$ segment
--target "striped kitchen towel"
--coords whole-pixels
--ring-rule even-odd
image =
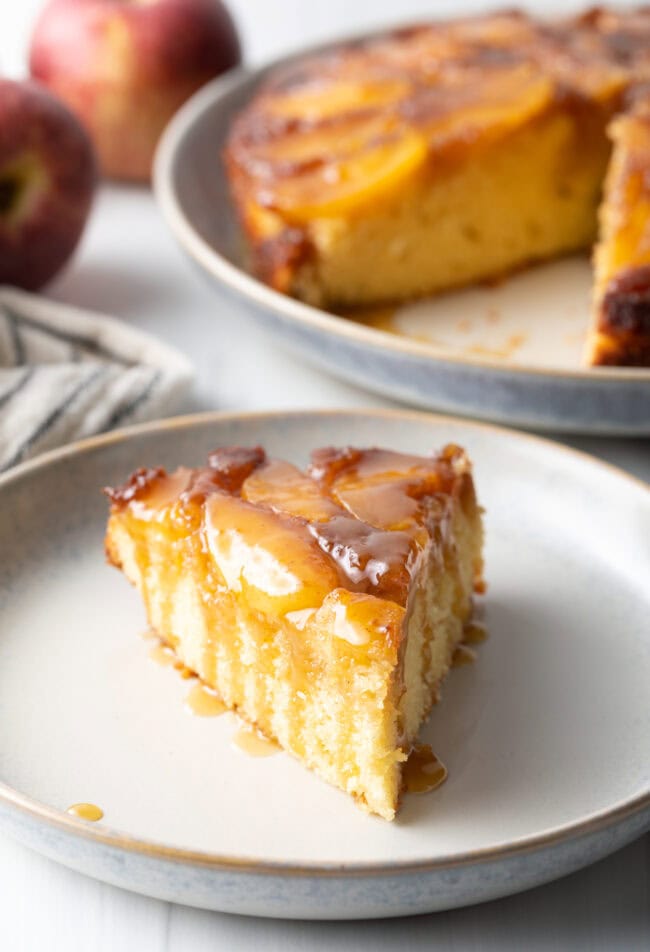
[[[9,288],[0,288],[0,470],[6,469],[34,455],[64,443],[134,422],[160,417],[175,411],[186,394],[193,375],[190,363],[174,349],[116,319],[59,304],[42,297]]]

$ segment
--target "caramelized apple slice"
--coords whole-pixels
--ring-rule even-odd
[[[108,488],[104,490],[114,505],[123,507],[128,504],[134,517],[147,521],[166,518],[169,508],[175,505],[190,483],[193,475],[191,469],[181,467],[169,474],[163,469],[137,469],[124,485],[115,489]]]
[[[510,129],[518,128],[527,120],[539,113],[551,100],[554,94],[553,82],[549,77],[533,73],[529,67],[525,66],[482,77],[478,93],[475,83],[467,82],[446,87],[435,86],[423,92],[421,99],[413,101],[413,118],[427,134],[432,148],[437,149],[449,142],[465,141],[478,135],[502,135]]]
[[[288,220],[299,222],[318,217],[335,217],[353,212],[359,207],[383,196],[422,165],[427,155],[426,139],[416,131],[405,130],[353,157],[325,164],[288,180],[279,179],[258,193],[260,203],[280,210]]]
[[[379,449],[371,449],[347,455],[346,451],[325,450],[313,455],[311,474],[329,486],[333,497],[346,509],[362,521],[381,529],[413,531],[422,523],[422,514],[418,497],[443,489],[443,479],[435,460],[427,462],[421,458]]]
[[[290,464],[280,461],[271,461],[249,477],[242,487],[242,497],[252,503],[267,505],[275,510],[304,518],[309,521],[308,532],[326,554],[335,562],[350,588],[368,591],[383,598],[404,604],[407,595],[411,568],[415,556],[412,535],[402,532],[386,532],[349,515],[347,511],[327,496],[318,483]]]
[[[324,523],[310,523],[309,532],[323,550],[331,556],[349,582],[349,588],[367,592],[403,605],[407,599],[412,569],[417,559],[417,549],[411,533],[396,531],[386,532],[351,516],[340,509],[341,514]]]
[[[333,490],[333,494],[347,510],[357,518],[381,529],[409,531],[419,524],[420,507],[418,501],[409,495],[409,480],[400,474],[387,475],[385,478],[371,486],[358,486],[353,479],[344,479]]]
[[[379,113],[370,115],[347,115],[310,129],[292,127],[268,140],[250,147],[247,162],[252,163],[254,175],[267,173],[280,176],[298,173],[302,170],[309,171],[338,159],[358,153],[397,130],[396,117]]]
[[[248,477],[242,487],[242,498],[252,503],[264,504],[275,510],[316,522],[323,522],[342,513],[341,508],[322,492],[318,484],[288,462],[271,460]]]
[[[328,593],[339,584],[339,574],[333,562],[317,545],[301,522],[271,511],[257,508],[247,502],[224,493],[216,493],[207,499],[205,505],[205,536],[208,549],[230,589],[244,592],[250,607],[273,616],[320,606]]]
[[[340,80],[326,80],[302,85],[282,95],[269,96],[269,110],[271,114],[288,118],[297,118],[306,121],[317,121],[346,112],[388,105],[404,97],[409,92],[409,84],[403,80],[395,79],[368,81]]]

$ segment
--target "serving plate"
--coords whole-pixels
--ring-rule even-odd
[[[244,268],[244,245],[231,200],[220,154],[232,119],[247,102],[273,65],[257,72],[237,71],[207,85],[180,110],[162,139],[155,165],[154,186],[162,212],[177,240],[206,277],[221,289],[230,292],[252,317],[284,345],[316,365],[357,384],[411,404],[534,428],[605,434],[650,435],[650,368],[583,368],[580,363],[588,320],[591,274],[587,256],[537,266],[495,287],[480,287],[419,302],[391,311],[368,312],[359,320],[333,315],[278,293],[256,280]]]
[[[380,411],[198,416],[137,427],[62,449],[10,471],[0,482],[0,826],[29,846],[80,871],[126,888],[173,901],[233,912],[284,917],[351,918],[427,912],[492,899],[551,880],[604,856],[650,828],[650,633],[647,622],[650,612],[650,494],[643,484],[593,459],[542,440],[494,427],[417,413]],[[466,445],[475,461],[479,496],[486,507],[489,640],[479,647],[478,663],[453,670],[423,735],[450,770],[447,783],[430,795],[408,795],[394,824],[364,814],[343,794],[313,776],[285,754],[253,759],[234,743],[235,718],[196,718],[184,707],[189,685],[171,668],[153,664],[140,600],[119,573],[104,563],[103,534],[108,506],[98,487],[120,481],[137,465],[197,464],[218,444],[263,443],[270,452],[304,464],[310,447],[321,444],[385,445],[421,453],[450,440]],[[96,803],[105,813],[99,824],[80,820],[64,811],[77,802]]]

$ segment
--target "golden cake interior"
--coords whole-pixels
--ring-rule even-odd
[[[387,820],[395,816],[402,783],[402,766],[433,703],[472,610],[472,594],[482,577],[482,525],[469,462],[463,450],[451,445],[434,457],[416,457],[383,450],[327,449],[315,452],[307,473],[286,462],[268,459],[262,449],[223,448],[211,454],[208,466],[198,469],[138,470],[122,488],[107,490],[112,502],[106,538],[107,555],[142,593],[150,625],[188,667],[216,692],[226,704],[314,771]]]
[[[253,271],[275,288],[321,306],[337,309],[399,301],[499,277],[530,263],[591,247],[598,236],[599,208],[614,138],[620,167],[629,127],[611,121],[634,111],[645,98],[650,72],[650,7],[627,12],[599,9],[563,21],[543,22],[516,11],[418,26],[299,60],[273,72],[233,124],[224,154],[232,193],[249,242]],[[649,364],[649,312],[638,303],[638,281],[628,276],[647,255],[641,234],[648,217],[633,202],[634,189],[617,185],[612,170],[601,212],[601,243],[597,262],[617,260],[609,292],[625,302],[603,313],[597,285],[594,319],[587,356],[590,363]],[[630,337],[629,294],[634,296],[635,330]],[[645,173],[650,156],[641,153],[637,135],[636,155]],[[611,217],[632,226],[610,226]],[[626,242],[619,242],[620,227],[626,227]]]

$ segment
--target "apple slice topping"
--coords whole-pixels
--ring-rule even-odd
[[[248,172],[268,179],[274,176],[283,177],[309,172],[365,150],[396,131],[397,123],[394,117],[371,113],[370,115],[345,115],[305,129],[300,125],[288,125],[285,130],[251,145],[242,156]]]
[[[279,177],[269,182],[264,182],[257,195],[258,202],[265,207],[280,210],[289,221],[300,223],[316,217],[335,217],[347,214],[368,203],[382,198],[425,162],[428,150],[426,138],[417,131],[398,128],[357,154],[332,158],[313,169],[286,179]]]
[[[256,470],[242,485],[242,497],[252,503],[265,506],[306,520],[308,532],[323,551],[335,561],[346,581],[346,586],[354,590],[371,592],[376,595],[403,604],[407,596],[411,568],[416,555],[416,549],[412,536],[403,532],[385,532],[351,515],[328,495],[324,487],[289,463],[271,460]]]
[[[499,137],[538,114],[552,101],[555,86],[549,77],[539,75],[527,65],[494,71],[482,76],[479,89],[472,79],[471,71],[467,71],[464,82],[455,82],[426,88],[408,104],[405,114],[419,126],[436,152],[446,145],[456,143],[463,144],[477,136]]]
[[[257,507],[237,497],[218,492],[208,497],[205,504],[204,527],[207,547],[228,586],[235,591],[242,591],[252,609],[275,615],[319,607],[326,595],[340,584],[336,565],[311,537],[302,521],[286,515]]]
[[[323,522],[343,512],[341,508],[323,492],[319,484],[289,463],[278,460],[271,460],[261,466],[245,480],[241,490],[243,498],[252,503],[265,505],[275,510],[316,522]]]
[[[178,502],[192,481],[194,472],[187,468],[181,467],[169,474],[164,468],[137,469],[123,486],[115,488],[108,487],[103,490],[117,509],[128,506],[135,517],[147,521],[155,519],[165,514],[166,510]]]
[[[239,491],[244,480],[259,466],[265,462],[266,456],[264,449],[260,446],[250,447],[227,446],[218,448],[210,453],[208,457],[208,463],[215,479],[224,490],[231,492]]]
[[[402,79],[394,78],[376,78],[371,80],[339,79],[334,77],[330,79],[311,81],[289,90],[283,94],[274,93],[268,100],[269,112],[273,115],[302,120],[304,122],[315,122],[346,113],[366,111],[373,108],[384,107],[397,102],[409,93],[410,84]]]
[[[334,559],[351,583],[350,587],[404,605],[407,599],[412,570],[416,560],[418,549],[411,535],[400,531],[382,531],[349,515],[339,515],[322,524],[310,523],[309,531],[320,547]]]
[[[426,461],[419,457],[378,449],[349,451],[326,448],[313,454],[310,472],[314,478],[328,485],[333,498],[358,519],[380,529],[408,531],[420,540],[418,530],[424,519],[420,498],[442,490],[448,490],[449,484],[437,458]]]

